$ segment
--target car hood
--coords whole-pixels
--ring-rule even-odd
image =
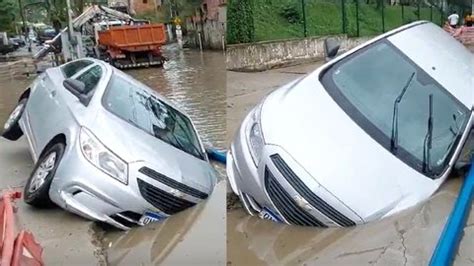
[[[130,124],[105,110],[98,111],[95,120],[87,126],[100,141],[113,152],[130,164],[145,165],[150,168],[177,181],[198,189],[206,193],[211,193],[216,181],[216,174],[209,162],[199,159],[176,148],[154,137],[142,130]],[[134,173],[130,173],[131,179]]]
[[[315,72],[293,84],[282,87],[268,96],[263,105],[261,113],[262,132],[266,143],[280,146],[292,157],[322,186],[366,221],[384,216],[413,205],[420,201],[428,198],[437,188],[440,182],[428,178],[416,171],[394,156],[373,139],[349,117],[327,93],[320,83],[318,77],[319,73]]]

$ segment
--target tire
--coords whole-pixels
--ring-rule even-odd
[[[25,99],[20,100],[16,107],[14,109],[10,114],[7,120],[3,126],[2,132],[1,136],[9,140],[16,140],[23,136],[23,133],[18,123],[25,109],[28,98],[23,98]]]
[[[28,204],[37,207],[49,207],[53,205],[49,195],[50,186],[65,150],[65,144],[61,143],[56,143],[45,150],[37,162],[28,180],[24,189],[24,201]]]

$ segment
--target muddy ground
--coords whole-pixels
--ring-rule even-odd
[[[205,202],[173,216],[161,223],[133,229],[127,232],[118,231],[81,218],[57,208],[49,209],[35,209],[18,200],[16,204],[18,211],[15,215],[18,225],[31,230],[44,248],[44,259],[47,265],[181,265],[185,264],[208,265],[222,265],[226,262],[225,221],[225,208],[226,190],[222,166],[215,165],[221,177],[211,197]],[[127,71],[132,75],[167,97],[174,103],[185,110],[193,119],[206,146],[225,147],[225,103],[226,99],[224,61],[223,53],[215,52],[202,53],[190,50],[181,51],[173,46],[164,48],[165,56],[171,60],[162,68],[151,68]],[[33,167],[33,163],[29,154],[26,141],[24,137],[16,142],[11,142],[0,138],[0,186],[2,190],[9,188],[18,190],[22,189]],[[0,121],[2,125],[23,89],[33,80],[24,78],[14,79],[7,73],[0,73]]]
[[[229,265],[374,265],[427,265],[456,197],[463,178],[452,178],[443,185],[440,190],[426,202],[397,215],[381,221],[352,228],[334,228],[328,229],[308,228],[279,224],[249,216],[243,210],[234,196],[229,193],[228,200],[227,231],[227,259]],[[317,68],[322,62],[283,68],[257,73],[249,73],[227,72],[227,143],[229,144],[241,121],[251,108],[257,104],[265,95],[280,86]],[[474,213],[471,212],[454,265],[474,265]]]

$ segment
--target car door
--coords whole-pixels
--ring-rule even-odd
[[[30,97],[27,108],[32,135],[32,144],[36,158],[44,147],[57,132],[57,128],[62,126],[62,122],[67,121],[67,114],[63,94],[65,90],[61,81],[72,76],[77,75],[89,67],[93,62],[89,60],[78,60],[62,66],[59,70],[54,68],[48,70],[40,76],[35,88]]]

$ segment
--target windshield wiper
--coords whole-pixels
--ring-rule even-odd
[[[427,132],[424,139],[423,152],[423,162],[422,171],[425,173],[429,173],[431,172],[430,161],[430,151],[432,147],[432,142],[433,120],[433,94],[429,94],[429,108],[428,127]]]
[[[391,137],[390,148],[391,152],[395,154],[398,147],[398,105],[401,101],[405,93],[409,87],[414,77],[415,73],[414,71],[410,76],[407,82],[398,96],[395,100],[394,103],[393,107],[392,126]]]

